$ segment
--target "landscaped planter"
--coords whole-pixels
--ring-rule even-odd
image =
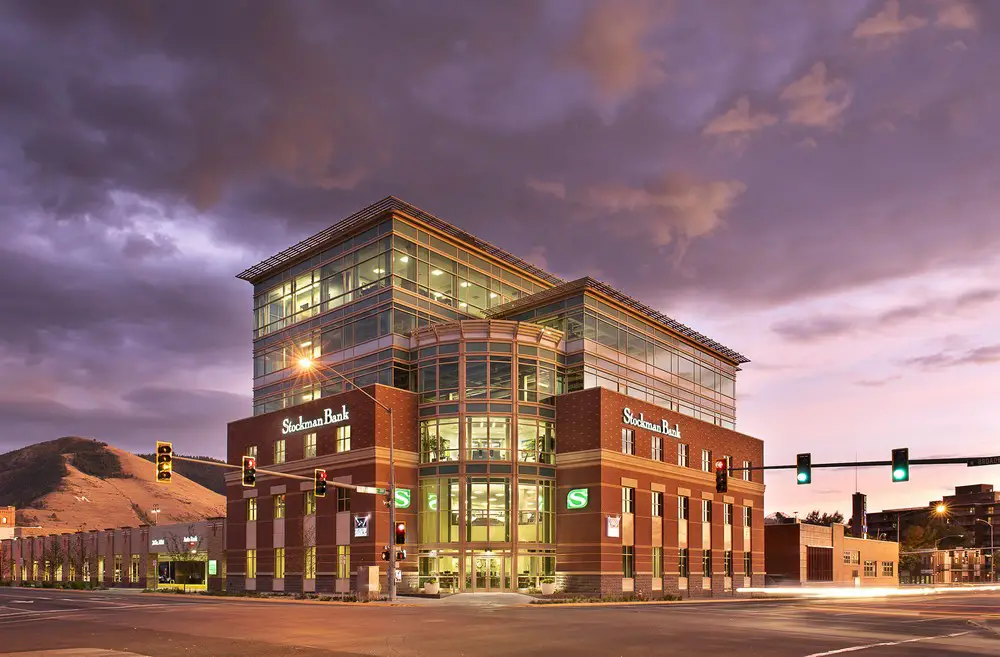
[[[435,595],[439,594],[440,586],[439,582],[435,581],[429,581],[424,583],[424,592],[429,595]]]
[[[555,590],[555,582],[542,582],[540,585],[542,595],[550,595],[554,594]]]

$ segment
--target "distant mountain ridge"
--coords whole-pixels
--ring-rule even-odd
[[[225,497],[176,471],[170,484],[156,483],[155,470],[150,461],[97,440],[78,437],[65,437],[28,446],[0,456],[0,506],[11,505],[17,507],[17,522],[21,525],[39,525],[54,532],[113,528],[158,523],[190,522],[225,514]]]

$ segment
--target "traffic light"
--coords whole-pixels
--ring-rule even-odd
[[[390,554],[388,546],[382,551],[382,559],[385,561],[389,561],[390,558]]]
[[[316,497],[325,497],[327,492],[327,475],[326,470],[318,468],[314,470],[314,493]]]
[[[904,482],[909,480],[909,465],[908,448],[897,448],[892,451],[892,478],[893,482]]]
[[[797,484],[811,484],[811,453],[797,454]]]
[[[397,522],[395,526],[395,545],[401,545],[405,544],[406,540],[406,527],[405,522]]]
[[[248,456],[242,456],[242,484],[246,487],[251,487],[255,486],[256,476],[256,461],[254,457]]]
[[[723,459],[718,459],[715,463],[716,493],[724,493],[728,491],[728,471],[727,462]]]
[[[157,441],[156,446],[156,458],[157,480],[160,483],[169,483],[172,478],[172,443]]]

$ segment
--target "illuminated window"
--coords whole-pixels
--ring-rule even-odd
[[[338,563],[337,578],[346,579],[351,577],[351,561],[350,546],[340,545],[338,548]]]
[[[622,487],[622,513],[634,513],[635,501],[635,489],[628,487]]]
[[[663,576],[663,552],[662,547],[653,546],[652,549],[652,576],[655,578],[659,578]]]
[[[729,503],[725,503],[723,506],[724,510],[724,524],[732,526],[734,517],[733,504]]]
[[[635,574],[634,546],[622,546],[622,556],[623,578],[634,578]]]
[[[701,521],[704,523],[712,523],[712,500],[701,500]]]
[[[749,468],[753,467],[751,461],[745,460],[744,459],[743,464],[744,469],[742,472],[742,476],[743,480],[748,481],[752,481],[752,472]]]
[[[304,497],[304,515],[311,515],[316,513],[316,499],[314,491],[310,490],[305,492]]]
[[[252,549],[246,551],[246,578],[256,578],[257,570],[257,557],[256,550]]]
[[[664,511],[663,507],[664,503],[664,492],[653,491],[652,496],[651,515],[654,517],[662,517]]]
[[[690,498],[686,496],[678,496],[678,520],[688,520],[689,516],[689,512]]]
[[[304,579],[316,579],[316,549],[313,545],[309,547],[304,548]]]
[[[702,471],[707,472],[712,471],[712,460],[711,451],[703,449],[701,453],[702,455],[701,463],[701,467]]]
[[[350,451],[351,447],[351,425],[344,425],[336,427],[336,449],[337,453]]]
[[[627,428],[622,428],[621,433],[622,441],[622,445],[621,449],[623,454],[635,455],[635,430]]]
[[[280,464],[285,463],[286,458],[285,457],[285,439],[280,439],[275,441],[274,442],[274,464]]]
[[[258,449],[257,445],[248,445],[246,451],[246,456],[252,457],[256,459],[258,455]]]
[[[303,458],[314,458],[317,454],[317,434],[313,432],[305,435],[303,439]]]
[[[140,576],[140,555],[135,554],[131,556],[129,579],[130,583],[135,583],[139,582]]]
[[[273,496],[274,518],[279,519],[285,517],[285,494],[278,494]]]
[[[248,522],[257,520],[257,498],[249,498],[246,500],[247,512],[247,520]]]
[[[660,436],[652,436],[652,451],[651,456],[653,460],[659,461],[663,461],[663,438]]]
[[[726,577],[733,577],[733,552],[728,550],[724,552],[724,573]]]
[[[677,464],[682,467],[689,467],[689,445],[682,443],[678,443],[677,453],[678,452]]]
[[[281,579],[285,577],[285,548],[274,548],[274,578]]]

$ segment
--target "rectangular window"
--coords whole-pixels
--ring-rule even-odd
[[[314,458],[317,454],[317,434],[314,432],[305,434],[303,440],[303,458]]]
[[[689,467],[689,445],[682,443],[678,443],[677,450],[677,464],[682,467]]]
[[[337,508],[338,512],[346,512],[351,510],[351,499],[350,495],[351,489],[341,487],[337,487]]]
[[[710,549],[702,550],[702,573],[704,577],[709,578],[712,576],[712,555]]]
[[[316,575],[316,549],[314,546],[304,547],[304,563],[303,561],[304,575],[304,579],[315,579]]]
[[[310,490],[305,492],[304,499],[304,515],[311,515],[316,513],[316,499],[314,491]]]
[[[286,462],[285,453],[285,439],[274,440],[274,457],[273,464],[281,464]]]
[[[340,545],[338,548],[338,563],[337,578],[346,579],[351,577],[351,568],[350,561],[351,557],[350,552],[350,546]]]
[[[864,565],[864,577],[876,577],[876,561],[865,560]]]
[[[278,494],[273,496],[274,518],[279,519],[285,517],[285,494]]]
[[[121,556],[114,556],[114,582],[118,583],[122,582],[123,573],[122,572],[122,560]],[[46,569],[46,575],[47,573],[47,567]]]
[[[257,498],[249,498],[246,500],[247,516],[247,520],[248,522],[257,520]]]
[[[746,481],[752,481],[752,471],[748,469],[752,467],[752,462],[748,460],[744,460],[743,463],[744,470],[742,472],[742,479]]]
[[[733,524],[733,504],[729,503],[725,503],[723,506],[724,510],[724,524],[730,526]]]
[[[663,575],[663,552],[662,547],[653,546],[652,549],[652,576],[655,578],[661,578]]]
[[[856,565],[860,564],[860,551],[855,551],[848,550],[844,552],[844,563],[850,565]]]
[[[678,567],[679,577],[689,577],[689,552],[688,548],[680,548],[678,554]]]
[[[733,551],[724,551],[724,572],[726,577],[733,577]]]
[[[701,469],[705,472],[712,472],[712,458],[710,450],[702,449],[701,453],[702,457]]]
[[[688,520],[689,516],[689,497],[685,496],[678,496],[678,520]]]
[[[894,562],[889,561],[887,562],[882,562],[882,577],[894,577]]]
[[[653,517],[662,517],[664,513],[663,505],[664,503],[664,492],[652,491],[652,508],[651,513]]]
[[[274,577],[277,579],[281,579],[285,577],[285,548],[274,548]]]
[[[622,446],[622,453],[633,455],[635,454],[635,430],[627,428],[621,428]]]
[[[663,438],[660,436],[652,436],[652,452],[651,456],[653,460],[659,461],[663,461],[664,456],[663,453]]]
[[[752,552],[744,552],[744,558],[743,556],[744,564],[744,572],[747,577],[752,576]]]
[[[634,557],[634,546],[622,546],[622,556],[623,578],[634,578],[635,574]]]
[[[256,550],[252,549],[246,550],[246,578],[256,578],[257,570],[257,559]]]
[[[256,459],[258,455],[258,449],[257,445],[249,445],[246,449],[246,456],[252,457]]]
[[[338,453],[350,451],[351,447],[351,425],[344,425],[336,428],[336,450]]]
[[[701,500],[701,521],[704,523],[712,523],[712,500]]]
[[[634,513],[635,493],[635,489],[628,487],[622,487],[622,513]]]
[[[748,506],[742,507],[743,519],[743,523],[745,527],[752,527],[752,514],[753,508]]]
[[[129,578],[130,583],[136,583],[139,581],[140,559],[139,555],[135,554],[131,556],[131,560]]]

